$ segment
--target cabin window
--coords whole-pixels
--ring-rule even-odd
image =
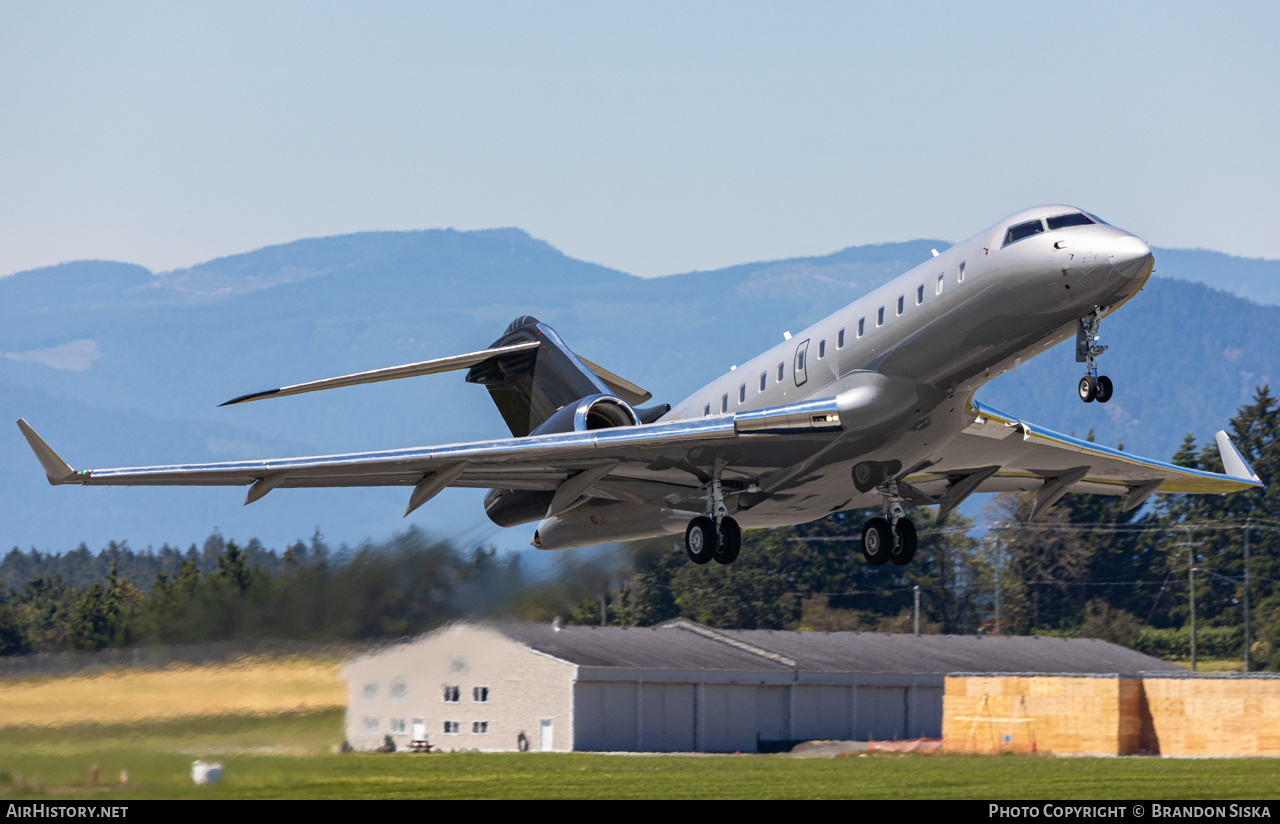
[[[945,274],[939,274],[937,278],[935,289],[935,295],[941,295],[943,291],[945,279]]]
[[[711,404],[708,402],[704,408],[704,416],[711,416]]]
[[[726,392],[721,399],[720,409],[721,413],[727,413],[728,405],[728,395]]]
[[[778,364],[777,371],[777,381],[781,383],[784,377],[785,362]]]
[[[857,332],[857,337],[861,338],[865,332],[865,317],[859,319],[858,323]]]
[[[767,372],[762,372],[759,379],[759,391],[763,393],[766,389],[767,381]]]
[[[957,274],[957,282],[960,283],[964,282],[966,270],[966,262],[962,261],[959,266]]]
[[[841,328],[838,333],[837,342],[837,349],[842,349],[844,345],[845,341],[845,329]]]
[[[897,314],[900,315],[904,312],[904,296],[900,296],[897,301]]]
[[[921,305],[923,303],[924,295],[924,286],[920,285],[917,289],[917,293],[916,300],[917,305]]]
[[[1017,241],[1045,231],[1042,221],[1038,220],[1034,220],[1012,226],[1008,229],[1004,240],[1003,245],[1006,246]]]
[[[881,306],[878,310],[877,319],[877,327],[882,326],[884,322],[885,314],[885,307]]]
[[[825,357],[825,339],[820,340],[818,350],[818,358],[821,359]]]
[[[741,404],[745,402],[746,394],[746,383],[740,385],[738,396],[738,403]]]

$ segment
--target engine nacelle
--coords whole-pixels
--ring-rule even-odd
[[[600,394],[583,398],[560,409],[535,430],[532,435],[552,434],[587,431],[640,424],[642,416],[626,402],[614,396]],[[555,494],[553,490],[531,490],[491,489],[485,499],[485,511],[490,520],[502,527],[511,527],[543,519]],[[670,408],[664,405],[651,410],[662,413]]]
[[[641,421],[634,408],[619,398],[601,394],[586,397],[576,402],[564,406],[545,421],[531,435],[588,431],[624,426],[636,426]]]

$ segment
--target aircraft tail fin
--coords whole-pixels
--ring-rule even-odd
[[[540,344],[535,348],[523,349],[509,356],[489,359],[470,368],[465,380],[486,387],[514,437],[524,437],[532,432],[563,407],[590,395],[613,394],[630,404],[642,403],[652,396],[644,389],[573,353],[551,327],[530,316],[521,316],[511,323],[501,338],[494,342],[490,349],[509,349],[532,341]]]

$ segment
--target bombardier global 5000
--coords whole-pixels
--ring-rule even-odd
[[[1144,241],[1080,209],[1053,205],[1022,211],[963,241],[711,382],[677,405],[647,405],[651,393],[572,352],[551,327],[530,316],[517,318],[490,347],[477,352],[284,387],[235,398],[227,404],[466,368],[466,381],[487,387],[512,437],[462,444],[315,457],[75,471],[22,420],[17,422],[53,485],[246,485],[250,504],[278,487],[409,486],[408,514],[448,486],[488,488],[485,511],[501,527],[538,522],[531,543],[543,549],[571,548],[684,532],[687,555],[696,563],[732,563],[739,553],[742,529],[798,524],[849,508],[880,508],[862,529],[862,552],[869,563],[910,563],[918,540],[907,508],[935,504],[940,519],[975,492],[1020,490],[1036,493],[1032,517],[1069,492],[1122,495],[1129,510],[1156,493],[1227,493],[1259,485],[1260,481],[1223,431],[1215,436],[1226,474],[1194,470],[1135,456],[1062,435],[988,407],[972,397],[985,382],[1058,343],[1073,340],[1084,374],[1077,387],[1081,401],[1107,403],[1114,386],[1098,369],[1102,321],[1140,292],[1153,270],[1153,255]]]

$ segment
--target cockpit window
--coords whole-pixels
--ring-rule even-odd
[[[1047,224],[1050,231],[1073,226],[1092,225],[1096,222],[1086,215],[1081,213],[1074,213],[1047,218]]]
[[[1043,223],[1039,220],[1034,220],[1012,226],[1008,229],[1003,245],[1007,245],[1035,234],[1041,233],[1045,231]]]

